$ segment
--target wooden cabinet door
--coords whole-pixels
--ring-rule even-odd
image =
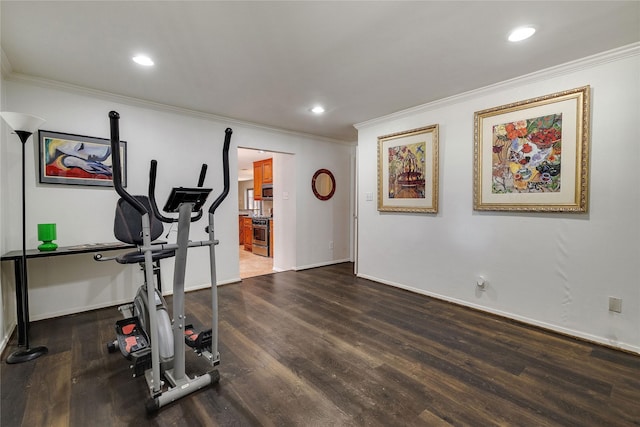
[[[262,179],[263,183],[273,183],[273,173],[272,160],[271,158],[263,161],[262,170]]]
[[[270,257],[273,257],[274,255],[274,231],[273,220],[269,220],[270,235],[269,239],[270,239],[269,245],[270,253]]]
[[[252,236],[253,238],[252,219],[249,217],[245,217],[244,220],[244,249],[248,251],[252,251]]]
[[[257,161],[259,162],[254,162],[254,200],[262,200],[262,190],[263,174],[262,161]]]
[[[244,223],[243,216],[239,216],[239,245],[243,245],[244,241]]]

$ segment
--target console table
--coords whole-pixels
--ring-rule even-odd
[[[0,259],[0,261],[14,261],[14,267],[16,299],[17,312],[18,346],[24,346],[26,342],[26,338],[29,326],[28,293],[28,286],[27,277],[22,277],[22,250],[15,250],[5,253]],[[118,242],[111,243],[101,243],[83,244],[65,247],[59,247],[54,251],[40,251],[36,249],[31,249],[26,251],[26,259],[60,256],[109,251],[124,249],[132,249],[136,247],[135,245],[126,244]]]

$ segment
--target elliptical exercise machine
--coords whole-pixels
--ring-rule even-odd
[[[118,308],[125,318],[116,323],[116,340],[107,345],[110,352],[120,351],[124,357],[133,362],[134,377],[144,373],[151,397],[145,403],[147,413],[153,413],[169,403],[219,381],[219,373],[215,368],[202,375],[190,379],[185,373],[185,344],[192,348],[198,355],[206,358],[213,368],[221,362],[218,351],[218,308],[215,254],[214,213],[229,193],[229,163],[228,154],[232,130],[226,128],[223,149],[223,167],[224,189],[208,209],[208,241],[189,241],[190,223],[202,218],[202,208],[212,189],[202,188],[207,167],[203,164],[197,188],[173,188],[163,210],[170,213],[178,213],[178,218],[168,218],[159,213],[155,199],[156,161],[151,161],[149,196],[132,196],[122,186],[119,141],[119,114],[113,110],[109,114],[110,121],[113,180],[115,190],[121,196],[116,209],[114,233],[121,242],[138,245],[137,250],[117,257],[105,258],[98,254],[94,258],[98,261],[114,260],[123,264],[139,263],[143,268],[145,279],[132,303]],[[209,246],[211,280],[212,328],[201,332],[196,332],[191,325],[187,325],[184,308],[184,283],[188,247]],[[175,256],[173,287],[173,320],[170,320],[169,311],[162,295],[155,285],[154,276],[159,280],[159,272],[153,267],[158,260]],[[162,222],[178,222],[178,234],[175,244],[151,243],[163,233]]]

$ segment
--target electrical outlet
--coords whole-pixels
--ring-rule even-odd
[[[334,249],[334,243],[335,242],[331,241],[329,243],[329,249]]]
[[[622,300],[621,298],[609,297],[609,311],[619,313],[621,313],[622,309]]]

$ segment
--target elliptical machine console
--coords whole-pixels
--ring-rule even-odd
[[[173,187],[167,201],[163,209],[163,211],[171,213],[178,213],[180,205],[189,203],[193,204],[192,211],[195,212],[200,211],[206,200],[209,194],[213,190],[206,188],[187,188],[181,187],[177,188]]]
[[[212,189],[203,187],[207,165],[202,165],[197,187],[179,187],[173,188],[164,207],[163,212],[178,214],[177,218],[165,216],[159,212],[155,199],[155,187],[157,162],[152,160],[150,170],[149,196],[133,196],[124,189],[121,180],[119,139],[119,114],[113,110],[109,113],[110,123],[114,189],[121,197],[117,206],[113,233],[122,242],[137,245],[137,250],[117,257],[104,258],[100,253],[93,257],[98,261],[114,260],[123,264],[140,263],[144,272],[144,283],[139,289],[132,303],[118,307],[125,318],[115,323],[116,339],[107,345],[109,352],[120,350],[124,357],[133,362],[134,377],[144,374],[149,388],[150,396],[145,405],[148,413],[154,413],[161,407],[189,394],[219,381],[220,376],[216,368],[192,379],[185,374],[185,344],[209,361],[210,366],[215,367],[220,361],[218,350],[218,310],[215,256],[214,212],[229,193],[229,163],[228,154],[232,130],[227,127],[223,147],[223,167],[224,189],[208,209],[208,239],[201,241],[189,241],[190,224],[203,217],[203,207]],[[186,323],[184,285],[188,248],[209,246],[212,320],[211,329],[200,332],[194,330],[193,326]],[[170,317],[168,307],[158,287],[160,277],[157,263],[160,259],[174,257],[173,300],[173,313]],[[179,224],[176,243],[153,243],[163,232],[162,222]]]

